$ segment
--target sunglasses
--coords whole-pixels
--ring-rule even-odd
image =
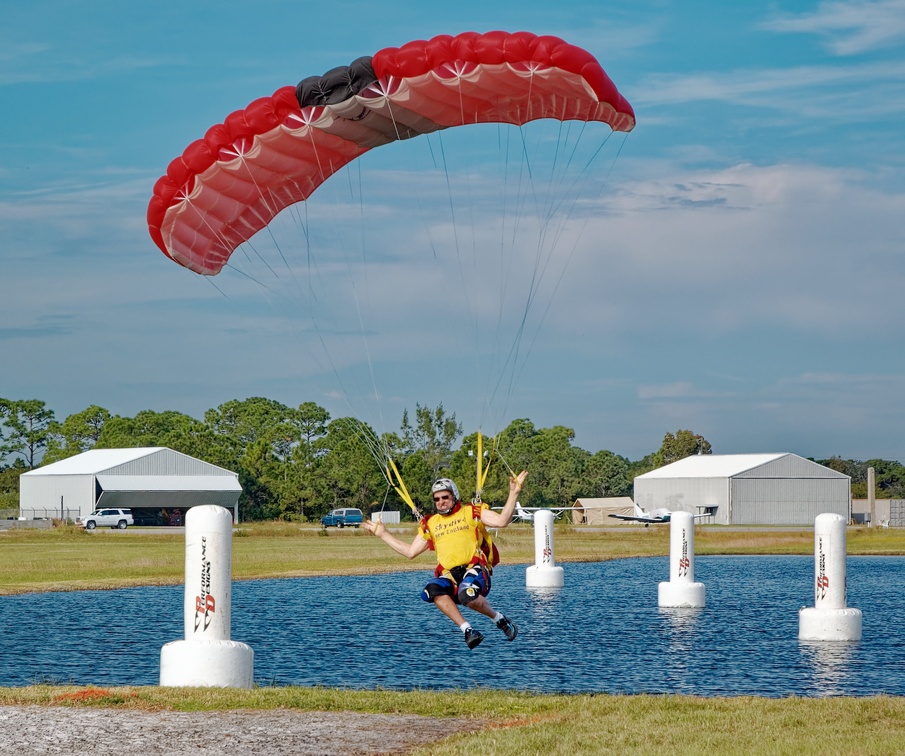
[[[445,494],[441,495],[432,497],[434,502],[440,502],[453,499],[451,494]]]

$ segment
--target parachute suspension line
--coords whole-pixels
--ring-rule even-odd
[[[224,236],[223,232],[214,227],[207,219],[207,213],[196,213],[203,218],[204,225],[212,234],[213,238],[216,238],[224,244],[224,246],[228,246],[229,242]],[[265,291],[269,289],[263,283],[253,276],[240,270],[229,262],[231,258],[223,265],[239,272],[250,280],[262,287]],[[183,200],[188,207],[194,207],[191,197],[186,195]],[[248,242],[243,242],[240,248],[247,244],[252,249],[262,262],[266,265],[266,263]],[[206,275],[205,278],[210,278]],[[246,251],[246,258],[248,256]]]
[[[229,300],[229,296],[219,287],[213,282],[209,276],[203,276],[200,274],[195,274],[199,277],[203,279],[210,285],[219,293],[226,299]]]
[[[481,425],[488,419],[497,389],[508,368],[508,359],[499,360],[504,331],[503,325],[514,261],[518,235],[521,224],[521,203],[520,199],[524,164],[520,160],[520,167],[516,181],[514,212],[510,212],[509,196],[512,190],[510,184],[512,180],[511,163],[511,150],[513,127],[505,128],[505,141],[502,134],[503,124],[497,124],[497,141],[502,179],[500,189],[501,214],[499,246],[498,273],[499,289],[497,296],[496,321],[493,331],[492,366],[487,370],[481,412]],[[507,243],[507,226],[511,224],[511,238]],[[505,409],[500,415],[505,417]]]
[[[301,287],[292,266],[288,260],[282,246],[274,233],[274,227],[269,223],[264,224],[271,243],[278,253],[282,268],[288,276],[300,299],[304,300]],[[254,174],[246,162],[245,154],[241,152],[238,156],[250,182],[255,188],[264,206],[270,215],[276,215],[276,205],[270,192],[265,193],[264,189],[260,186]],[[253,265],[252,256],[248,254],[249,249],[253,255],[267,270],[274,280],[279,280],[279,274],[258,250],[259,249],[249,240],[240,245],[247,261]],[[275,297],[271,296],[271,289],[250,275],[248,276],[264,289],[265,295],[275,310],[285,312],[285,307],[278,306]],[[239,270],[234,265],[233,270]]]
[[[561,269],[556,281],[550,298],[538,322],[534,335],[529,341],[528,350],[525,355],[524,361],[528,359],[539,334],[540,329],[549,312],[556,294],[565,276],[566,271],[578,245],[584,235],[584,231],[591,217],[590,212],[584,216],[580,229],[571,245],[566,257],[565,263]],[[588,160],[582,170],[584,174],[588,173],[592,164],[603,148],[609,141],[614,132],[610,132],[597,148],[593,154]],[[622,140],[619,144],[617,151],[604,176],[604,182],[608,179],[627,139],[627,134],[624,134]],[[572,208],[578,202],[577,194],[572,201]],[[577,177],[573,183],[577,183]]]
[[[477,434],[476,465],[476,482],[474,503],[480,503],[482,499],[487,477],[490,469],[490,466],[497,451],[498,443],[498,436],[491,439],[493,443],[491,450],[489,451],[487,464],[483,465],[483,435],[480,429]]]
[[[473,283],[469,280],[463,265],[462,254],[462,243],[460,237],[459,221],[455,206],[454,195],[443,138],[441,131],[437,135],[439,153],[444,174],[452,228],[453,244],[458,272],[462,286],[462,292],[474,343],[478,343],[480,325],[478,321],[477,311],[473,303]]]
[[[509,464],[499,450],[498,446],[495,446],[494,450],[497,457],[507,470],[512,477],[517,477],[517,474]]]
[[[459,271],[468,306],[469,312],[471,312],[469,293],[470,289],[462,266],[460,252],[461,247],[459,237],[459,232],[456,212],[446,156],[446,151],[443,142],[442,133],[438,133],[439,150],[444,174],[447,191],[447,196],[452,224],[454,246],[458,262]]]
[[[591,213],[586,213],[565,257],[565,262],[561,268],[554,284],[553,290],[539,319],[522,360],[519,372],[524,368],[536,342],[541,328],[552,306],[553,302],[577,247],[584,235],[584,231],[591,218]],[[570,189],[574,188],[583,177],[587,177],[593,164],[615,132],[610,131],[597,147],[582,167],[580,174],[573,179]],[[619,143],[616,154],[607,169],[603,178],[604,182],[608,179],[627,139],[627,133]],[[572,196],[569,209],[565,218],[571,218],[578,201],[578,193],[570,192]],[[555,245],[559,244],[559,235],[564,229],[565,223],[557,234]],[[577,151],[578,141],[576,141],[572,151],[573,156]],[[582,124],[580,128],[581,135],[585,130],[586,124]],[[560,205],[566,201],[565,197],[560,200]]]
[[[375,398],[379,396],[371,352],[364,321],[361,298],[354,271],[354,265],[349,253],[349,245],[340,243],[347,274],[347,278],[352,291],[360,336],[369,369],[370,379]],[[361,409],[354,407],[350,399],[351,394],[337,367],[320,326],[319,319],[312,310],[310,316],[318,335],[323,350],[328,359],[335,378],[341,390],[344,402],[353,415]],[[358,192],[357,203],[359,207],[359,245],[362,255],[362,268],[365,278],[364,289],[367,293],[367,263],[364,240],[364,211],[362,194],[361,165],[356,161]],[[379,438],[375,438],[362,422],[358,421],[360,435],[382,472],[386,455],[381,446]],[[345,166],[349,196],[352,202],[356,202],[356,193],[350,168]],[[334,224],[339,231],[349,224],[341,224],[334,216]],[[313,257],[309,240],[309,260]],[[383,419],[380,415],[380,427],[383,428]],[[380,414],[380,402],[376,403]]]
[[[387,496],[391,487],[411,510],[416,519],[420,520],[423,515],[415,503],[404,482],[397,466],[392,458],[388,442],[380,438],[364,423],[354,418],[350,418],[358,436],[363,442],[377,463],[382,476],[388,485]]]
[[[388,457],[386,469],[387,477],[393,487],[402,500],[408,505],[416,519],[421,519],[422,515],[407,489],[395,463],[392,459]]]
[[[480,394],[479,430],[488,416],[488,397],[496,367],[495,361],[502,329],[502,317],[505,298],[506,281],[504,277],[505,263],[505,220],[507,216],[507,193],[505,187],[506,180],[505,171],[501,169],[502,179],[499,191],[500,213],[500,232],[498,261],[499,271],[497,278],[500,282],[500,290],[497,297],[496,319],[495,326],[492,330],[491,347],[488,353],[486,368],[474,371],[482,376],[482,386]],[[491,329],[479,323],[475,317],[475,354],[480,356],[482,339]],[[496,124],[497,136],[497,155],[503,155],[503,143],[500,124]],[[473,263],[477,276],[478,262],[476,257],[477,245],[473,242],[475,253]],[[476,486],[476,494],[480,498],[481,486]]]
[[[482,469],[483,465],[483,435],[480,428],[477,434],[476,467],[475,503],[481,502],[485,477]]]
[[[398,141],[403,138],[399,129],[397,121],[393,112],[393,104],[387,93],[384,97],[388,112],[394,129],[396,140]],[[385,88],[389,90],[389,86]]]
[[[431,249],[434,260],[439,261],[438,247],[433,237],[430,226],[427,220],[428,215],[424,205],[422,203],[422,197],[420,192],[417,192],[415,198],[417,203],[427,239]],[[432,165],[435,169],[439,167],[437,157],[434,152],[434,148],[429,135],[425,135],[425,142],[427,145]]]
[[[315,304],[318,300],[316,289],[313,285],[313,281],[320,278],[320,272],[312,243],[308,201],[290,205],[290,215],[294,220],[296,226],[303,234],[305,247],[306,283],[304,287],[282,251],[269,226],[270,236],[279,253],[293,287],[317,338],[322,352],[338,386],[346,405],[354,415],[355,410],[349,400],[350,394],[342,377],[327,342]],[[245,242],[254,252],[277,280],[281,277],[258,252],[250,242]],[[321,368],[321,361],[318,357],[316,350],[311,350],[312,355]],[[317,162],[319,171],[324,175],[323,165],[318,155]],[[311,140],[313,150],[317,155],[317,144]],[[296,338],[300,339],[300,335],[296,332]],[[370,443],[366,440],[370,449]]]
[[[360,300],[351,267],[347,256],[347,264],[350,274],[357,312],[362,343],[367,360],[374,400],[376,406],[379,423],[378,431],[383,432],[386,426],[382,413],[382,405],[379,400],[380,392],[378,388],[375,370]],[[362,178],[360,161],[356,161],[358,199],[360,244],[364,295],[367,300],[366,305],[369,310],[373,309],[368,296],[370,289],[368,281],[368,260],[365,227],[365,212],[364,208]],[[351,171],[348,171],[350,196],[354,201],[355,193],[352,181]]]
[[[293,205],[292,216],[304,234],[306,254],[308,297],[300,296],[301,301],[306,304],[307,315],[319,342],[322,351],[341,393],[342,399],[352,415],[351,422],[356,434],[368,450],[387,482],[391,482],[385,472],[389,451],[376,433],[363,422],[353,417],[362,408],[353,406],[350,391],[340,372],[322,326],[322,320],[315,305],[318,299],[315,288],[312,283],[320,274],[312,240],[308,202],[303,202],[304,218]],[[349,245],[340,243],[344,257],[348,280],[352,290],[355,303],[359,330],[370,373],[370,381],[375,397],[379,396],[373,359],[366,329],[360,289],[354,270],[355,265],[350,256]],[[357,175],[352,175],[350,167],[346,167],[348,195],[357,205],[360,218],[359,229],[365,296],[369,290],[367,284],[367,259],[364,229],[365,213],[364,209],[361,164],[356,162]],[[381,404],[377,402],[380,429],[385,425]],[[334,225],[339,229],[347,226],[334,217]],[[324,171],[324,165],[318,157],[319,170]]]
[[[238,156],[242,166],[247,174],[250,181],[257,191],[263,203],[271,217],[276,216],[276,206],[272,204],[272,195],[265,194],[264,190],[259,185],[255,176],[246,162],[244,152]],[[293,274],[292,267],[289,263],[285,255],[281,245],[274,235],[272,227],[270,223],[265,223],[264,227],[267,229],[267,233],[279,255],[285,269],[290,274],[297,287],[297,280]]]
[[[573,212],[578,199],[574,189],[583,176],[587,176],[590,166],[608,140],[610,135],[599,146],[577,177],[573,179],[566,192],[560,192],[565,184],[579,147],[584,130],[583,123],[570,151],[563,149],[563,141],[568,142],[571,135],[571,124],[565,127],[566,136],[564,141],[563,134],[564,126],[561,120],[558,126],[557,144],[548,181],[547,200],[542,208],[536,191],[535,174],[524,131],[520,129],[524,165],[531,185],[540,226],[531,283],[525,301],[521,322],[507,354],[506,363],[510,368],[504,406],[508,404],[518,378],[532,352],[542,325],[546,318],[582,234],[578,234],[565,258],[546,304],[525,350],[522,347],[529,316],[555,252],[560,247],[560,239]],[[492,394],[495,398],[507,373],[502,371]],[[561,219],[557,228],[551,225],[558,214]],[[582,225],[582,230],[590,218],[586,217]],[[567,203],[569,208],[563,213],[563,207]]]
[[[363,422],[354,418],[350,418],[357,435],[362,441],[377,464],[382,476],[388,485],[392,486],[393,482],[389,472],[389,462],[391,458],[389,450],[388,444],[376,435],[373,430]]]
[[[521,342],[530,309],[538,288],[541,270],[543,233],[546,223],[541,214],[537,213],[541,220],[541,227],[530,277],[528,291],[525,297],[519,324],[499,373],[498,379],[488,400],[488,408],[493,402],[508,372],[509,377],[506,398],[503,408],[503,415],[514,388],[516,371]],[[536,212],[539,208],[532,166],[532,160],[529,154],[524,127],[518,127],[521,140],[522,168],[519,176],[527,175],[528,186],[533,197]],[[514,245],[522,210],[519,208],[513,230],[513,247]],[[522,182],[520,177],[519,186]]]

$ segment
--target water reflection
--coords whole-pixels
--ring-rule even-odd
[[[856,649],[859,642],[845,641],[809,641],[799,640],[799,646],[803,662],[809,669],[813,686],[818,695],[825,696],[844,695],[850,675],[854,673],[853,663]]]
[[[264,685],[317,685],[391,689],[488,687],[552,692],[671,693],[783,696],[905,694],[905,632],[900,621],[905,579],[902,558],[854,557],[848,563],[849,604],[863,610],[863,639],[857,643],[799,643],[798,609],[812,600],[813,559],[809,557],[698,557],[695,578],[707,585],[707,606],[700,609],[659,609],[656,585],[668,576],[667,558],[620,560],[600,563],[566,564],[563,589],[526,589],[524,566],[502,565],[495,570],[492,603],[520,626],[519,638],[509,644],[485,617],[471,619],[488,637],[479,649],[469,652],[456,628],[419,597],[426,573],[235,582],[233,589],[233,637],[255,649],[255,682]],[[0,627],[4,628],[5,651],[0,656],[0,685],[26,685],[37,681],[105,685],[157,685],[161,646],[182,637],[182,588],[168,587],[0,597]]]

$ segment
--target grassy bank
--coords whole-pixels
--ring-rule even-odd
[[[150,531],[141,529],[85,531],[72,526],[47,530],[0,530],[0,595],[45,591],[97,589],[145,585],[180,584],[184,577],[184,535],[180,532]],[[233,540],[233,573],[236,580],[261,578],[370,573],[432,569],[431,553],[410,562],[393,553],[377,539],[358,529],[330,530],[284,523],[240,525]],[[555,528],[557,562],[594,561],[631,557],[667,555],[669,548],[669,527],[626,526],[604,530],[563,526]],[[717,554],[812,554],[814,547],[812,530],[791,531],[773,528],[742,530],[699,526],[695,533],[695,553],[701,556]],[[905,530],[850,528],[847,541],[849,554],[905,555]],[[499,533],[496,539],[505,564],[531,564],[534,559],[533,529],[519,523]],[[399,537],[413,539],[416,530],[411,526],[400,528]]]
[[[125,709],[194,711],[242,709],[357,712],[475,718],[477,732],[450,733],[440,742],[415,753],[457,756],[462,753],[507,754],[642,754],[679,753],[710,754],[895,754],[905,752],[905,699],[892,697],[807,699],[797,698],[773,699],[746,697],[705,699],[687,696],[537,695],[503,691],[436,692],[354,691],[313,688],[263,688],[251,690],[132,688],[93,689],[37,686],[15,689],[0,689],[0,705],[26,704],[103,707]]]

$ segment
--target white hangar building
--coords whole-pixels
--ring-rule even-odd
[[[238,499],[242,490],[236,473],[167,448],[96,449],[32,470],[20,476],[20,516],[26,519],[59,517],[73,519],[85,516],[100,508],[130,508],[135,516],[142,512],[181,511],[200,504],[216,504],[232,510],[234,523],[238,521]]]
[[[824,513],[837,513],[850,520],[851,480],[848,476],[791,453],[707,455],[691,456],[634,478],[634,501],[646,511],[660,508],[709,515],[697,521],[704,524],[745,525],[813,525],[816,515]]]

